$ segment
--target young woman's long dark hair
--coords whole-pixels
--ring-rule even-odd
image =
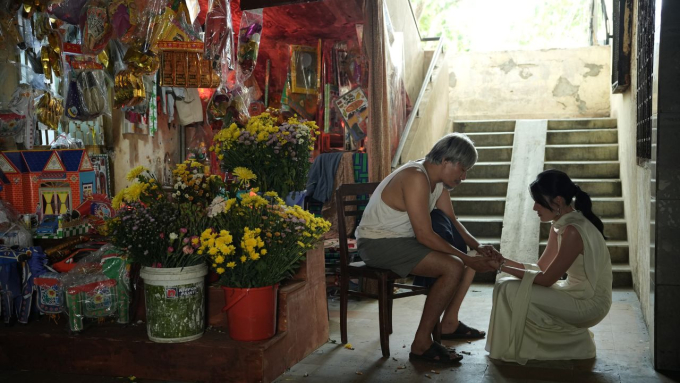
[[[580,187],[574,183],[566,173],[555,169],[551,169],[543,172],[538,175],[535,181],[531,182],[530,189],[531,195],[535,202],[548,209],[554,211],[546,197],[551,201],[558,196],[564,197],[565,204],[570,205],[575,197],[575,209],[581,212],[601,233],[605,238],[603,230],[604,228],[602,220],[594,214],[592,210],[592,201],[588,193],[582,191]]]

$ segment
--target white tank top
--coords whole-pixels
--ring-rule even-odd
[[[379,184],[369,200],[360,223],[356,230],[355,235],[357,239],[363,238],[368,239],[396,238],[407,237],[416,237],[407,213],[393,209],[384,202],[381,196],[382,192],[396,174],[405,169],[415,167],[420,169],[426,175],[429,184],[429,177],[422,161],[410,161],[389,175]],[[437,201],[443,190],[443,183],[438,183],[429,198],[429,213],[434,209]]]

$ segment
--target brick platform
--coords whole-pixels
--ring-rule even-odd
[[[260,342],[239,342],[229,339],[225,313],[220,312],[225,300],[221,288],[210,286],[206,320],[211,327],[202,338],[191,342],[175,344],[161,344],[148,341],[145,323],[124,326],[113,323],[96,324],[77,335],[69,334],[65,315],[57,325],[44,318],[22,326],[18,325],[0,330],[0,369],[38,370],[109,376],[135,376],[139,378],[180,381],[225,382],[270,382],[328,340],[328,328],[324,270],[323,248],[308,251],[306,262],[293,280],[281,285],[278,296],[277,334],[271,339]]]

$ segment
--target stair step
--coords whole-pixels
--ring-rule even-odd
[[[622,191],[620,179],[594,179],[572,178],[572,181],[577,184],[592,197],[613,196],[622,196]]]
[[[472,215],[495,216],[503,216],[505,209],[505,198],[501,197],[485,197],[481,196],[475,197],[461,197],[457,196],[451,198],[454,210],[457,215],[469,216]]]
[[[591,197],[592,205],[593,212],[601,218],[624,218],[624,201],[622,197]]]
[[[494,120],[482,120],[478,121],[453,121],[453,131],[456,132],[466,133],[483,132],[514,132],[515,128],[515,121],[513,120],[500,121]]]
[[[613,118],[597,118],[593,119],[587,118],[589,119],[575,119],[553,120],[548,120],[548,130],[562,130],[585,129],[598,129],[617,128],[617,120]]]
[[[470,179],[482,179],[499,178],[508,179],[510,170],[510,162],[479,162],[468,172],[467,177]]]
[[[601,218],[604,225],[604,232],[607,240],[616,241],[626,241],[627,239],[626,220],[623,218]],[[540,224],[540,240],[547,240],[551,224],[549,222],[545,222]]]
[[[575,129],[573,130],[549,130],[547,133],[547,139],[546,144],[549,145],[576,144],[612,144],[618,142],[618,134],[617,129]]]
[[[612,241],[608,240],[606,241],[612,263],[623,264],[629,264],[629,249],[627,241]],[[539,257],[543,252],[548,242],[544,240],[540,242],[539,249]]]
[[[507,179],[467,179],[450,192],[450,196],[500,196],[505,197],[507,193],[508,181]]]
[[[628,288],[633,287],[632,276],[632,271],[630,265],[626,264],[612,264],[612,275],[613,273],[612,287],[617,288]]]
[[[479,147],[483,147],[512,146],[514,139],[514,132],[482,132],[478,133],[466,133],[470,139],[474,142],[475,146]]]
[[[555,169],[563,171],[573,178],[597,178],[620,179],[620,165],[618,161],[546,161],[544,165],[544,169]]]
[[[511,161],[512,153],[512,146],[482,147],[477,146],[478,157],[478,161],[483,162],[488,162],[507,161]]]
[[[496,237],[500,239],[503,225],[503,215],[496,216],[464,215],[457,215],[457,219],[464,225],[466,229],[476,237]]]
[[[603,160],[618,161],[618,144],[578,144],[574,145],[546,145],[545,157],[546,161],[565,161],[569,160],[580,161],[588,160],[592,161]]]

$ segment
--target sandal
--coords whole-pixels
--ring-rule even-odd
[[[467,339],[480,339],[485,338],[486,332],[475,329],[467,326],[463,322],[459,321],[458,328],[452,333],[445,334],[441,333],[441,340]]]
[[[409,353],[409,360],[413,361],[414,360],[431,362],[435,363],[446,364],[459,363],[463,358],[463,356],[443,346],[439,343],[433,342],[431,346],[422,354]]]

